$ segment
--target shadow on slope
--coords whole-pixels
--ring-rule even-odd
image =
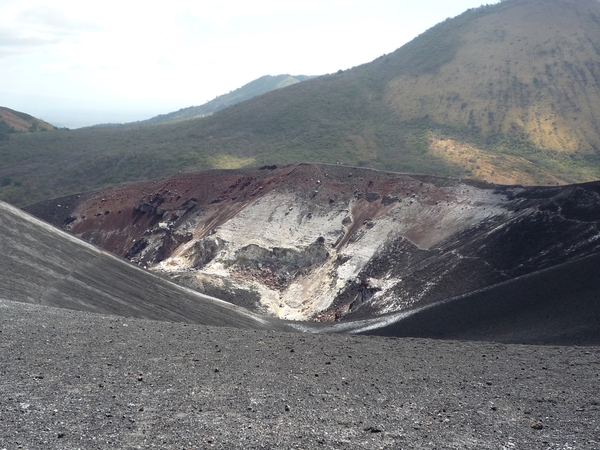
[[[0,298],[27,303],[130,317],[189,323],[262,329],[287,329],[284,323],[255,315],[242,308],[182,287],[136,267],[129,263],[65,233],[5,203],[0,202],[0,233],[2,237],[2,257],[0,261]]]
[[[478,340],[517,343],[573,345],[599,345],[600,339],[600,255],[593,255],[548,269],[514,279],[488,288],[434,304],[417,310],[383,317],[378,320],[357,322],[336,327],[332,330],[394,337],[422,337],[442,339]]]

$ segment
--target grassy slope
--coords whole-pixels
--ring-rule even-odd
[[[395,52],[345,72],[320,77],[276,90],[220,111],[208,117],[169,124],[95,128],[11,137],[10,141],[0,143],[0,177],[8,176],[22,184],[0,187],[0,198],[21,205],[48,197],[114,183],[159,177],[184,170],[302,161],[342,163],[394,170],[454,176],[475,176],[498,182],[536,184],[600,179],[600,133],[596,119],[600,114],[600,3],[593,0],[507,0],[499,4],[475,9],[437,25]]]
[[[582,181],[598,178],[598,150],[600,146],[600,130],[597,119],[600,113],[600,7],[598,2],[590,0],[510,0],[490,8],[479,10],[493,13],[483,14],[478,20],[467,22],[460,30],[460,42],[451,61],[436,70],[417,77],[404,74],[395,78],[386,88],[386,100],[400,117],[410,119],[426,112],[432,121],[456,128],[454,135],[487,151],[481,158],[490,162],[490,156],[525,157],[536,166],[566,181]]]
[[[0,133],[3,134],[19,132],[25,132],[46,131],[53,130],[55,127],[47,123],[28,114],[17,111],[4,107],[0,107]]]

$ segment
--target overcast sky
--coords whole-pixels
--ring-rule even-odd
[[[134,121],[203,103],[239,87],[263,75],[291,74],[320,75],[362,64],[393,51],[445,18],[456,16],[467,9],[496,1],[461,0],[172,0],[161,2],[130,0],[110,0],[84,2],[80,0],[0,0],[0,105],[32,114],[60,126],[76,127],[98,123]]]

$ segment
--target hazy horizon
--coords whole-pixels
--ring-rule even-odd
[[[201,4],[188,0],[176,0],[165,5],[150,6],[139,1],[121,2],[109,0],[97,5],[66,0],[5,0],[0,6],[0,67],[4,81],[0,89],[0,105],[33,115],[60,127],[76,128],[101,123],[131,122],[202,104],[265,75],[321,75],[367,63],[398,48],[437,23],[488,2],[480,0],[428,0],[418,3],[402,0],[374,0],[367,2],[356,0],[309,0],[299,3],[284,3],[271,0],[259,0],[251,4],[237,0],[209,0]]]

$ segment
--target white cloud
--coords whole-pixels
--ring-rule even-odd
[[[50,47],[56,48],[62,44],[77,41],[82,34],[91,33],[100,31],[99,25],[83,17],[73,16],[65,9],[40,2],[24,1],[17,2],[9,0],[0,4],[0,57],[15,56],[22,56],[46,50]]]

